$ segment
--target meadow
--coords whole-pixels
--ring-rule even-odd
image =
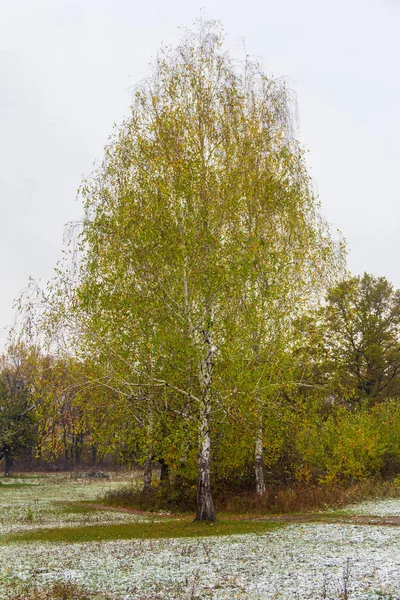
[[[140,484],[134,473],[109,473],[109,478],[99,479],[86,477],[82,474],[46,474],[18,476],[0,480],[0,598],[6,600],[42,599],[79,600],[89,599],[110,600],[202,599],[332,599],[400,599],[400,499],[394,498],[366,502],[339,509],[290,517],[264,516],[241,518],[222,514],[215,524],[193,524],[193,515],[173,515],[142,512],[105,506],[102,500],[107,492]]]

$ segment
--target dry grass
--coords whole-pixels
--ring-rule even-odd
[[[9,600],[111,600],[111,596],[106,596],[89,592],[85,590],[79,585],[69,582],[57,582],[47,587],[29,587],[25,588],[9,598]]]
[[[380,480],[373,480],[369,479],[345,486],[333,485],[316,485],[296,484],[289,486],[270,486],[262,497],[258,497],[253,491],[240,490],[229,488],[222,484],[214,486],[213,495],[217,512],[239,515],[252,514],[285,514],[337,508],[375,498],[400,497],[400,488],[391,483]],[[114,490],[106,494],[104,498],[104,504],[116,507],[127,507],[147,511],[168,511],[174,513],[194,513],[196,508],[196,491],[194,486],[180,481],[180,485],[157,486],[149,493],[145,494],[139,491],[126,489]]]
[[[371,499],[390,497],[400,497],[400,489],[390,483],[377,480],[364,480],[347,486],[309,485],[299,484],[286,487],[270,487],[262,497],[258,497],[255,493],[229,494],[223,495],[217,493],[216,505],[220,511],[238,514],[244,513],[253,514],[285,514],[337,508]]]
[[[80,586],[73,583],[63,582],[57,582],[49,587],[44,588],[25,588],[14,595],[9,597],[8,600],[106,600],[126,599],[126,595],[122,596],[118,595],[106,595],[92,592],[85,590]],[[161,600],[166,597],[163,592],[158,593],[154,592],[142,593],[136,590],[134,590],[136,600]],[[190,600],[195,599],[194,592],[184,593],[185,600]]]

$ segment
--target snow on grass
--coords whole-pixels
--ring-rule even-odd
[[[35,485],[39,485],[39,483],[38,478],[16,477],[12,477],[14,478],[4,478],[0,480],[0,484],[3,486],[9,486],[10,488],[16,486]]]
[[[389,499],[379,499],[349,506],[344,509],[347,513],[370,516],[393,517],[400,517],[400,498],[391,498]]]
[[[46,586],[55,581],[71,581],[93,592],[106,592],[117,600],[195,599],[298,600],[338,599],[361,600],[400,600],[400,528],[347,524],[305,523],[295,524],[258,535],[253,534],[222,537],[144,540],[98,541],[87,543],[14,543],[0,546],[0,599],[5,600],[26,586]],[[40,478],[37,484],[0,490],[0,534],[23,529],[98,523],[120,523],[137,521],[146,517],[122,512],[84,510],[65,503],[72,500],[93,500],[112,487],[121,487],[122,479],[96,481],[64,477]],[[350,509],[357,514],[400,515],[400,499],[390,499],[354,506]]]
[[[400,597],[400,540],[397,528],[329,524],[293,525],[261,535],[234,536],[221,538],[167,540],[141,540],[106,542],[95,542],[84,544],[14,544],[0,547],[0,572],[3,576],[3,589],[0,583],[0,598],[7,598],[7,582],[34,583],[40,586],[56,580],[71,580],[93,591],[105,591],[117,598],[144,598],[146,594],[165,599],[190,598],[232,598],[297,600],[325,598],[334,599],[343,598],[345,577],[350,600]]]
[[[34,479],[13,478],[9,480],[2,479],[0,489],[0,536],[9,533],[45,527],[60,527],[82,525],[111,524],[136,522],[148,519],[138,515],[122,512],[93,510],[89,507],[78,510],[70,502],[93,501],[102,496],[108,491],[114,489],[120,489],[122,485],[133,485],[135,480],[131,477],[99,480],[85,479],[81,478],[77,479],[62,474],[54,476],[46,476]]]

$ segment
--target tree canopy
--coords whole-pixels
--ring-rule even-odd
[[[398,396],[400,391],[400,292],[394,289],[391,283],[385,278],[364,273],[363,276],[349,277],[332,288],[327,297],[327,303],[323,313],[323,317],[327,355],[331,363],[332,383],[335,387],[337,395],[354,402],[365,401],[372,404],[386,398]]]
[[[132,428],[141,430],[144,452],[150,459],[163,436],[176,448],[176,460],[184,463],[193,453],[193,438],[198,435],[198,520],[215,520],[210,484],[210,464],[215,435],[230,437],[224,423],[234,415],[241,421],[254,449],[258,489],[263,493],[263,450],[265,443],[264,418],[272,412],[278,389],[293,378],[290,360],[298,317],[316,305],[342,265],[342,248],[333,241],[313,193],[302,150],[294,135],[291,94],[282,80],[268,76],[257,61],[234,61],[223,49],[223,35],[216,23],[199,23],[193,32],[188,32],[176,49],[162,48],[154,65],[151,76],[137,87],[129,115],[111,138],[101,165],[81,187],[85,211],[79,248],[72,269],[61,270],[49,293],[52,324],[70,352],[94,365],[95,381],[118,397],[124,414],[132,414]]]

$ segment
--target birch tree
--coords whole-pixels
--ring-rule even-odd
[[[294,139],[291,96],[282,81],[268,77],[256,61],[235,62],[223,49],[223,35],[215,23],[201,23],[174,49],[161,49],[150,77],[137,87],[129,115],[111,139],[100,167],[82,186],[85,214],[81,239],[81,259],[75,284],[56,296],[70,299],[64,313],[69,322],[79,323],[77,339],[86,356],[109,367],[109,385],[124,372],[123,385],[118,387],[126,396],[150,398],[156,389],[167,409],[181,417],[181,423],[195,423],[198,435],[197,521],[216,520],[211,491],[211,419],[237,394],[235,378],[223,378],[224,369],[238,374],[250,366],[265,364],[270,324],[274,324],[274,336],[287,329],[294,303],[310,304],[318,289],[313,285],[331,273],[338,255],[312,192],[300,146]],[[262,436],[262,405],[260,399],[255,403],[260,416],[257,446]],[[263,379],[263,368],[257,366],[255,379]]]

